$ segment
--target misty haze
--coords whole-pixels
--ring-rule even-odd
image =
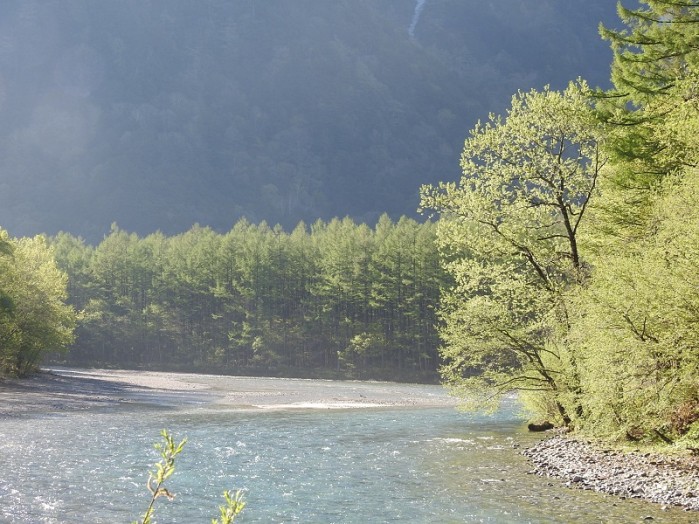
[[[340,2],[319,0],[221,1],[11,1],[4,2],[0,14],[0,224],[14,235],[54,234],[62,230],[97,242],[113,224],[138,233],[181,233],[196,223],[226,231],[240,218],[292,228],[299,222],[348,216],[372,225],[382,213],[415,216],[420,184],[459,178],[459,157],[465,136],[476,120],[506,107],[514,91],[549,85],[560,87],[580,75],[594,85],[608,86],[609,47],[596,36],[600,20],[616,21],[613,2],[590,2],[580,11],[572,1],[389,0]]]

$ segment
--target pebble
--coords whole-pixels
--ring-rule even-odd
[[[558,478],[564,481],[566,486],[603,492],[618,496],[623,499],[630,498],[641,498],[667,506],[672,505],[681,507],[687,510],[699,511],[699,499],[696,495],[699,491],[699,459],[695,457],[668,457],[638,452],[624,453],[596,448],[593,443],[558,435],[542,441],[521,452],[535,464],[534,474]]]

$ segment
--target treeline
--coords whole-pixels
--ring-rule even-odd
[[[73,309],[65,304],[67,279],[65,274],[57,268],[51,248],[46,238],[41,236],[31,238],[11,239],[6,231],[0,229],[0,374],[23,375],[33,370],[47,349],[63,349],[72,342],[75,317]]]
[[[69,276],[69,302],[79,313],[76,340],[66,358],[70,364],[142,367],[274,375],[363,377],[435,380],[438,366],[436,312],[440,289],[447,281],[434,246],[436,225],[403,218],[394,222],[384,215],[373,229],[348,219],[317,222],[309,227],[301,223],[290,233],[263,223],[255,225],[242,219],[225,235],[199,225],[182,234],[170,237],[157,233],[141,237],[114,226],[109,234],[94,248],[73,235],[62,233],[52,240],[57,263]]]
[[[548,89],[516,94],[507,114],[476,126],[466,141],[462,159],[463,176],[460,183],[423,188],[423,205],[442,214],[437,239],[457,285],[442,296],[444,378],[465,400],[482,404],[510,391],[519,390],[537,417],[600,436],[636,440],[655,440],[699,448],[699,158],[699,3],[669,0],[646,0],[636,9],[618,8],[626,29],[617,32],[602,27],[602,36],[610,42],[615,55],[611,70],[614,89],[608,92],[592,90],[581,80],[561,92]]]

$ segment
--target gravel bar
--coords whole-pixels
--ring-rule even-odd
[[[628,452],[602,448],[591,442],[558,435],[542,441],[522,452],[532,461],[536,468],[532,473],[539,475],[562,479],[567,487],[599,491],[625,498],[644,499],[667,506],[672,505],[682,507],[689,511],[699,511],[699,457],[689,456],[670,456],[652,453]]]

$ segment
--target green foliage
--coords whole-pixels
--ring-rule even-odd
[[[131,366],[151,366],[235,373],[312,375],[333,373],[378,378],[435,379],[438,362],[435,322],[440,287],[449,279],[440,267],[434,246],[436,225],[403,218],[396,222],[383,215],[374,229],[347,218],[315,223],[309,228],[302,222],[289,234],[279,226],[255,225],[243,220],[223,235],[197,225],[181,235],[167,237],[159,233],[142,238],[113,227],[111,234],[93,248],[68,235],[60,235],[54,240],[59,265],[69,273],[70,302],[80,309],[76,343],[67,358],[72,363]],[[343,353],[358,335],[372,340],[370,351]]]
[[[246,504],[243,499],[242,491],[237,491],[233,493],[228,490],[223,492],[225,503],[225,505],[219,505],[220,519],[212,519],[212,524],[231,524],[242,511]]]
[[[580,361],[579,377],[584,393],[578,425],[585,430],[602,436],[636,439],[682,440],[699,414],[697,303],[696,294],[699,263],[699,216],[696,211],[699,156],[699,107],[697,91],[699,67],[698,28],[699,4],[694,2],[644,1],[638,10],[618,9],[628,28],[620,32],[602,31],[611,42],[615,53],[612,73],[616,88],[599,106],[601,114],[609,124],[606,144],[613,161],[600,182],[602,197],[592,205],[590,225],[584,243],[588,245],[593,272],[589,287],[581,291],[569,341],[586,357]]]
[[[169,500],[173,500],[175,495],[168,490],[164,485],[165,481],[172,476],[175,471],[175,459],[182,451],[187,439],[183,439],[179,444],[175,444],[175,440],[166,430],[162,430],[161,434],[163,441],[162,443],[156,443],[154,447],[159,452],[161,459],[154,464],[154,469],[149,472],[147,487],[151,495],[149,504],[140,522],[142,524],[151,524],[154,512],[154,504],[157,499],[164,496]]]
[[[457,282],[442,301],[445,380],[472,403],[510,389],[524,390],[523,400],[538,419],[558,414],[579,430],[607,438],[658,440],[695,448],[699,413],[699,248],[699,171],[699,30],[699,3],[647,0],[637,9],[618,8],[627,29],[619,31],[601,30],[614,49],[612,75],[616,89],[595,95],[594,110],[583,84],[575,92],[517,95],[506,118],[479,125],[465,143],[462,183],[423,189],[423,204],[442,212],[438,235],[445,266]],[[574,130],[570,143],[581,143],[573,155],[555,155],[546,132],[548,125],[554,138]]]
[[[606,250],[595,257],[595,270],[591,285],[580,296],[580,303],[585,315],[576,321],[571,339],[587,357],[582,365],[581,376],[584,395],[585,417],[580,423],[595,433],[653,437],[656,432],[677,436],[686,431],[685,425],[673,422],[682,406],[695,406],[699,396],[699,318],[698,279],[699,253],[699,215],[696,204],[699,193],[696,172],[688,172],[686,177],[665,179],[664,192],[653,200],[652,213],[655,224],[654,233],[623,249]]]
[[[150,496],[149,504],[141,519],[132,524],[154,524],[155,503],[158,498],[163,497],[173,501],[175,495],[163,484],[175,473],[175,462],[178,455],[182,452],[187,441],[186,438],[177,443],[172,435],[165,429],[161,431],[162,442],[153,445],[160,455],[160,460],[154,464],[153,469],[149,471],[147,486]],[[242,511],[246,505],[241,490],[234,493],[227,490],[222,493],[226,504],[219,506],[220,519],[212,519],[212,524],[231,524]]]
[[[67,276],[56,265],[51,247],[44,237],[10,239],[5,231],[0,230],[0,374],[23,375],[35,370],[46,351],[62,350],[72,342],[75,317],[74,309],[64,303],[67,298]]]
[[[615,89],[601,95],[598,110],[610,125],[606,139],[607,149],[615,162],[606,181],[609,202],[604,223],[626,237],[640,236],[652,221],[649,211],[653,192],[658,190],[665,176],[680,174],[686,167],[695,165],[698,151],[697,121],[699,74],[699,3],[673,0],[641,1],[638,9],[628,9],[619,4],[618,11],[627,28],[616,32],[601,26],[602,37],[610,41],[614,55],[611,71]]]
[[[511,390],[559,391],[562,387],[560,333],[567,329],[567,293],[570,287],[583,281],[586,273],[579,245],[579,234],[605,158],[599,147],[600,128],[595,119],[587,86],[583,82],[571,85],[562,94],[549,89],[516,94],[505,119],[492,115],[487,123],[477,125],[466,142],[462,159],[463,176],[459,185],[449,183],[434,187],[422,187],[422,207],[438,210],[442,215],[438,231],[439,246],[456,284],[442,299],[444,378],[457,394],[472,400],[479,395],[491,400]],[[561,409],[558,415],[566,420],[569,416]]]
[[[634,9],[625,8],[622,2],[618,2],[618,14],[626,26],[622,31],[616,31],[600,26],[600,32],[605,39],[610,41],[615,56],[611,67],[612,77],[617,93],[632,101],[637,109],[646,106],[659,96],[663,97],[692,69],[696,71],[698,64],[696,52],[699,41],[699,3],[693,1],[675,0],[640,0],[641,7]]]

